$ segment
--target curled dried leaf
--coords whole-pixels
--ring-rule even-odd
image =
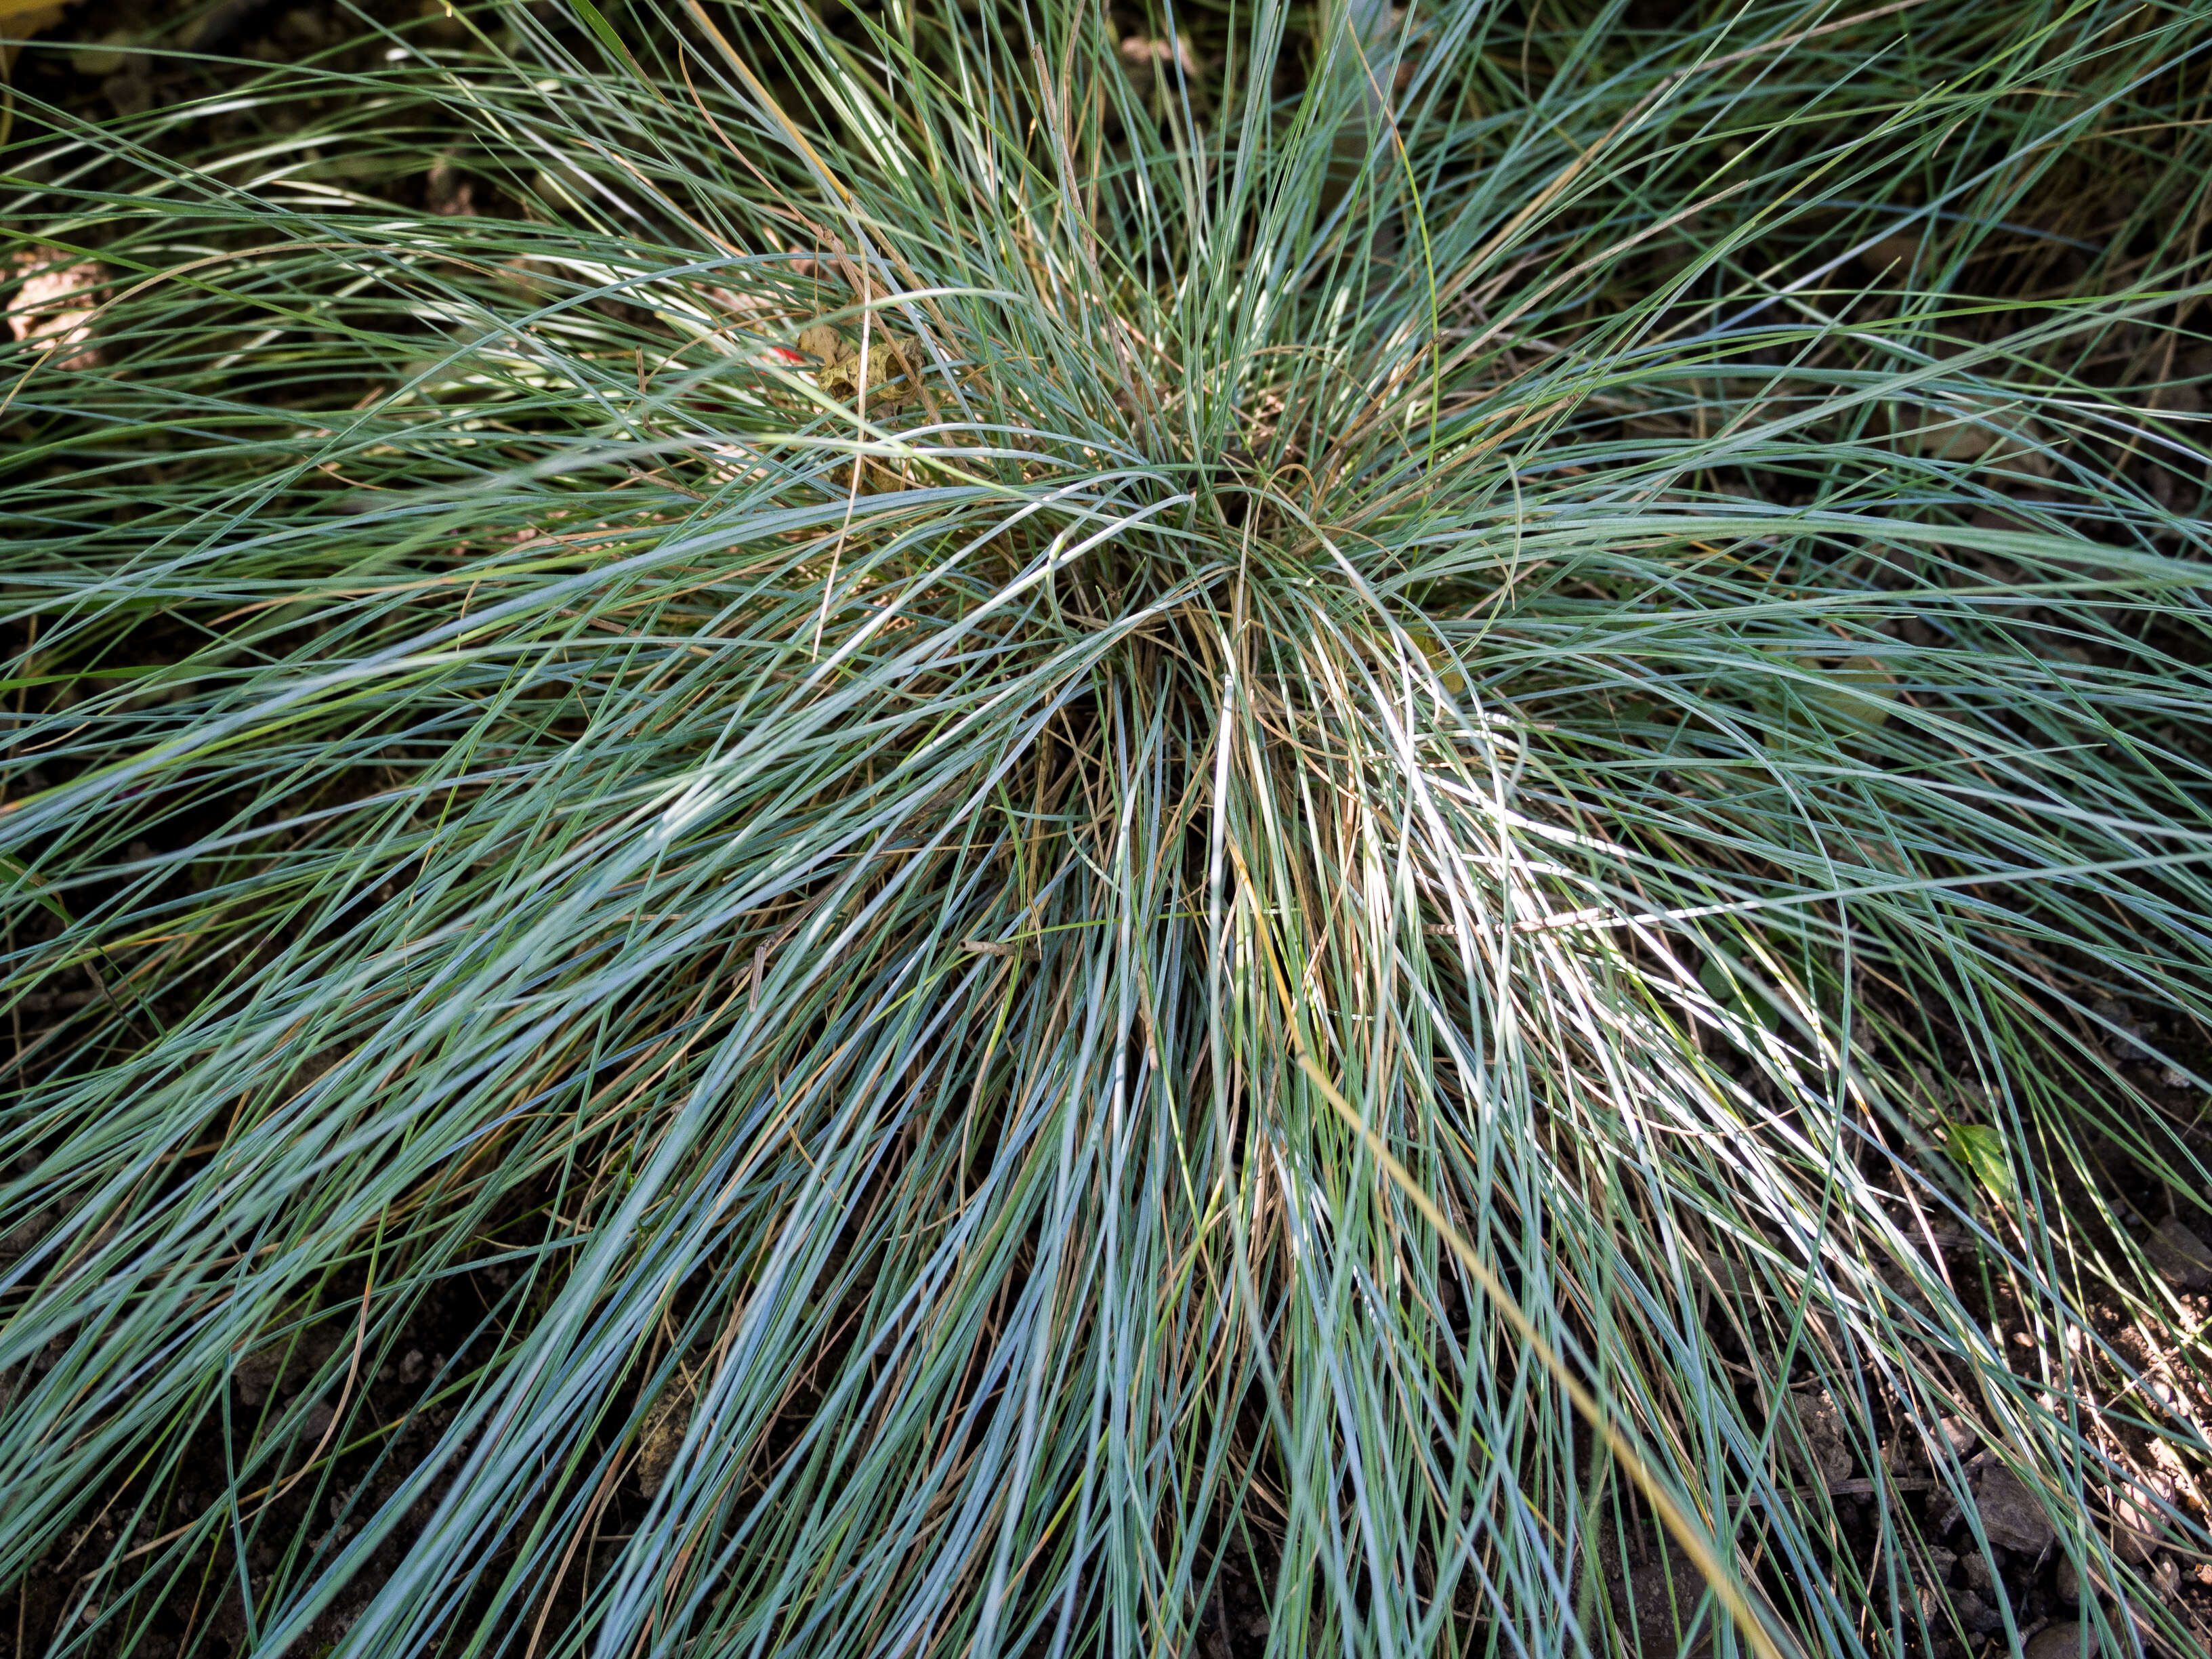
[[[64,266],[49,264],[39,269],[35,253],[17,257],[16,270],[28,271],[7,312],[10,336],[17,342],[32,343],[39,352],[69,351],[55,366],[67,371],[96,368],[101,361],[98,348],[88,345],[94,306],[91,295],[106,281],[106,273],[98,263],[87,261]]]
[[[1123,39],[1119,45],[1119,53],[1127,70],[1147,86],[1156,71],[1173,61],[1186,75],[1196,75],[1199,66],[1188,39],[1179,34],[1171,40],[1133,34]]]
[[[817,323],[801,331],[797,341],[800,350],[817,362],[816,381],[825,393],[842,401],[858,402],[864,386],[862,351],[829,325]],[[900,343],[885,331],[874,331],[868,340],[865,367],[866,404],[870,412],[890,412],[921,397],[919,381]]]

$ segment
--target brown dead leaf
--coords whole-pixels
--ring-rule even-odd
[[[821,362],[816,372],[816,381],[825,393],[843,402],[856,402],[861,389],[861,355],[858,349],[828,325],[814,324],[799,332],[799,349]],[[867,353],[866,390],[869,412],[890,412],[920,398],[920,387],[900,344],[886,333],[872,333]]]
[[[647,1419],[640,1443],[635,1471],[640,1493],[649,1499],[657,1494],[683,1443],[691,1416],[691,1390],[687,1378],[680,1378],[658,1402]]]
[[[1118,51],[1126,68],[1146,87],[1158,71],[1172,60],[1188,75],[1195,76],[1199,66],[1188,38],[1179,35],[1172,41],[1133,34],[1122,40]]]
[[[34,343],[40,352],[84,347],[56,364],[64,371],[96,368],[101,361],[97,347],[87,347],[94,307],[89,296],[106,280],[106,273],[97,263],[87,261],[67,266],[40,265],[38,253],[17,255],[14,271],[28,273],[8,307],[8,326],[15,341]]]
[[[0,0],[0,33],[19,42],[28,40],[62,21],[64,7],[49,0]],[[11,68],[20,46],[0,46],[0,73]]]

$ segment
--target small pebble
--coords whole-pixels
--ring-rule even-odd
[[[2153,1501],[2124,1486],[2112,1499],[2115,1546],[2121,1556],[2138,1565],[2148,1565],[2157,1547],[2162,1527],[2161,1514]]]
[[[1960,1565],[1966,1584],[1974,1590],[1987,1590],[1993,1587],[1994,1579],[1990,1565],[1987,1559],[1981,1552],[1970,1552],[1960,1559]]]
[[[2200,1289],[2212,1284],[2212,1249],[2178,1217],[2169,1217],[2157,1225],[2142,1242],[2145,1254],[2153,1267],[2171,1284],[2181,1289]]]
[[[2003,1626],[2002,1613],[1984,1603],[1974,1591],[1967,1589],[1954,1593],[1952,1600],[1960,1622],[1966,1629],[1977,1634],[1987,1634]]]
[[[2094,1627],[2072,1621],[2049,1626],[2027,1641],[2023,1652],[2023,1659],[2095,1659],[2099,1644]]]
[[[70,67],[79,75],[93,77],[105,77],[114,74],[125,67],[127,49],[133,42],[128,30],[112,31],[96,42],[80,46],[70,54]]]
[[[2062,1558],[2057,1571],[2055,1586],[2057,1594],[2062,1601],[2069,1604],[2078,1603],[2081,1599],[2081,1581],[2078,1570],[2070,1557]]]

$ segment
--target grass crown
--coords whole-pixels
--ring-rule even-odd
[[[0,1149],[0,1564],[38,1595],[50,1651],[368,1655],[1945,1654],[2071,1620],[2115,1652],[2188,1652],[2196,1614],[2164,1573],[2209,1547],[2198,1240],[2207,1235],[2208,684],[2202,12],[2179,6],[1755,7],[1244,5],[1146,18],[1058,4],[573,6],[373,13],[316,56],[97,121],[26,86],[15,110],[6,608],[15,743],[0,765],[13,1056]],[[159,72],[212,73],[180,28]]]

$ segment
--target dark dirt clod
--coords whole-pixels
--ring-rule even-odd
[[[1803,1389],[1792,1395],[1794,1414],[1803,1437],[1803,1446],[1792,1443],[1786,1449],[1791,1462],[1802,1475],[1832,1489],[1850,1478],[1855,1465],[1838,1408],[1825,1391]]]
[[[1695,1644],[1684,1651],[1681,1643],[1706,1594],[1706,1584],[1695,1565],[1656,1528],[1646,1525],[1630,1529],[1625,1541],[1613,1528],[1602,1528],[1597,1552],[1598,1567],[1607,1588],[1614,1619],[1626,1645],[1623,1659],[1708,1659],[1714,1650],[1710,1635],[1714,1612],[1709,1606]]]
[[[1966,1467],[1970,1494],[1984,1534],[1991,1543],[2033,1558],[2040,1557],[2056,1540],[2056,1532],[2038,1498],[1989,1451],[1984,1451]],[[1956,1502],[1947,1504],[1935,1522],[1939,1532],[1948,1531],[1966,1517]]]

